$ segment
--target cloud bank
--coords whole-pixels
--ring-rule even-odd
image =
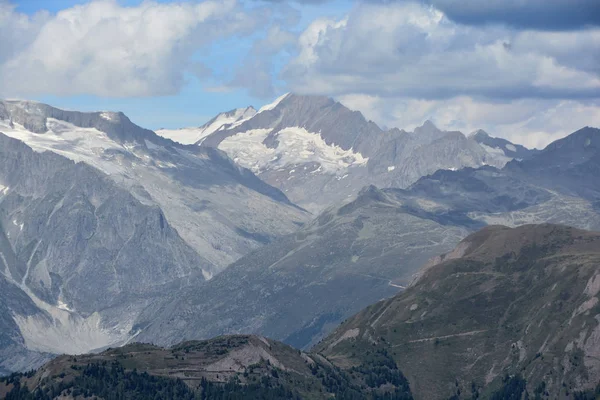
[[[351,108],[361,110],[371,119],[384,125],[411,128],[429,119],[448,129],[457,129],[467,132],[480,128],[529,146],[540,147],[585,125],[600,126],[600,27],[568,30],[525,30],[503,25],[469,24],[459,23],[434,6],[413,2],[395,1],[384,4],[372,2],[359,4],[345,18],[316,20],[299,36],[297,54],[281,72],[291,91],[303,93],[333,95]]]
[[[519,28],[549,30],[561,30],[580,29],[590,26],[600,26],[600,2],[593,0],[459,0],[422,0],[425,4],[429,4],[444,12],[449,18],[459,23],[473,25],[496,24],[502,24]]]
[[[439,99],[460,96],[480,96],[490,98],[597,98],[600,92],[600,79],[597,68],[600,63],[600,28],[563,33],[518,31],[499,27],[485,29],[458,24],[450,20],[438,9],[414,3],[394,3],[387,5],[359,5],[345,20],[318,20],[311,24],[299,37],[299,54],[284,70],[283,75],[294,91],[339,95],[355,92],[393,97],[399,95],[427,99]]]
[[[234,0],[212,0],[199,3],[161,3],[146,1],[135,7],[123,7],[115,0],[99,0],[64,10],[52,16],[43,13],[30,17],[18,13],[9,5],[0,6],[0,30],[4,43],[13,43],[10,47],[0,53],[0,91],[6,95],[17,94],[21,96],[43,94],[69,95],[88,94],[113,97],[147,96],[176,94],[184,86],[186,74],[207,74],[206,67],[192,60],[194,53],[220,38],[250,34],[269,17],[258,10],[253,11],[245,10]]]

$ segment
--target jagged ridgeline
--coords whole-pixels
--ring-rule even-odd
[[[486,165],[501,167],[513,159],[526,159],[536,152],[502,139],[492,138],[482,131],[470,138],[459,132],[442,131],[428,121],[411,133],[397,128],[385,130],[368,120],[358,111],[353,111],[328,97],[299,95],[291,93],[282,96],[257,111],[250,107],[219,114],[201,127],[175,130],[157,130],[158,134],[178,142],[205,147],[215,147],[225,152],[240,165],[250,169],[266,182],[280,189],[295,203],[315,213],[321,212],[330,205],[356,195],[365,184],[370,183],[382,187],[406,188],[423,176],[433,173],[439,169],[456,169]]]

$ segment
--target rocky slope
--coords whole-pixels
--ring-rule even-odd
[[[414,282],[402,293],[368,307],[346,321],[308,354],[264,337],[241,335],[219,337],[205,341],[187,341],[166,349],[146,344],[133,344],[91,355],[58,357],[38,370],[0,379],[0,398],[28,399],[31,392],[39,398],[78,398],[119,394],[128,398],[204,398],[343,399],[508,399],[513,398],[594,399],[600,391],[600,234],[560,225],[544,224],[515,227],[489,226],[467,237],[451,252],[431,259]]]
[[[203,281],[222,270],[230,261],[280,235],[295,230],[308,214],[290,203],[280,191],[264,183],[250,172],[237,166],[218,150],[181,146],[134,125],[124,115],[117,113],[82,113],[62,111],[39,103],[0,101],[0,142],[0,284],[4,289],[0,295],[3,311],[0,345],[0,367],[2,371],[23,370],[44,360],[48,353],[79,353],[128,342],[138,333],[133,326],[139,312],[153,302],[195,281]]]
[[[144,204],[99,171],[83,163],[75,163],[51,152],[37,153],[20,141],[0,135],[0,179],[2,183],[0,198],[0,236],[1,282],[6,288],[0,295],[6,311],[1,332],[7,337],[3,343],[1,364],[6,369],[27,367],[26,361],[18,355],[11,355],[13,346],[44,353],[84,352],[109,345],[123,343],[136,333],[131,332],[133,317],[152,300],[183,285],[187,279],[196,275],[203,279],[203,270],[210,268],[210,263],[191,248],[168,222],[160,208]]]
[[[60,110],[40,103],[4,101],[0,103],[0,132],[22,141],[37,151],[51,151],[78,162],[83,162],[101,171],[143,203],[160,207],[166,218],[190,246],[203,255],[214,267],[205,270],[206,276],[211,276],[242,255],[275,237],[295,230],[299,223],[307,220],[308,214],[292,205],[283,193],[263,182],[250,172],[232,163],[225,154],[215,149],[181,145],[161,137],[134,124],[123,114],[107,112],[85,113]]]
[[[512,162],[506,166],[506,170],[516,176],[522,177],[538,184],[575,196],[581,197],[591,201],[598,207],[600,203],[600,179],[596,179],[600,173],[600,128],[585,127],[568,136],[552,143],[533,157],[521,162]]]
[[[600,380],[600,234],[557,225],[524,225],[514,229],[498,226],[488,227],[466,238],[451,252],[435,259],[423,270],[419,279],[405,291],[391,299],[374,304],[341,325],[334,334],[318,345],[317,350],[339,366],[346,368],[362,363],[375,346],[390,353],[408,380],[416,399],[444,399],[456,394],[461,398],[469,398],[474,391],[486,399],[493,390],[503,385],[505,374],[523,376],[531,395],[539,388],[551,398],[565,398],[577,391],[594,388]]]
[[[352,202],[330,209],[296,233],[282,238],[242,258],[206,284],[173,294],[172,302],[157,309],[152,305],[137,325],[141,331],[139,338],[161,344],[172,344],[187,338],[206,338],[225,333],[256,333],[280,340],[300,348],[309,348],[346,318],[367,305],[395,294],[411,281],[413,274],[428,258],[451,249],[470,229],[460,225],[413,213],[394,197],[373,187],[368,187]]]

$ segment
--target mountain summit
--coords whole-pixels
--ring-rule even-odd
[[[172,130],[166,129],[157,130],[156,133],[161,136],[183,144],[195,144],[200,145],[205,139],[208,136],[219,130],[228,128],[233,125],[238,124],[250,118],[255,115],[257,111],[251,106],[245,108],[235,109],[219,114],[198,128],[184,128]]]
[[[501,167],[515,157],[516,153],[510,151],[514,146],[505,140],[506,147],[497,148],[466,137],[459,132],[447,132],[439,129],[429,120],[411,133],[395,129],[385,131],[357,111],[353,111],[333,99],[322,96],[304,96],[290,93],[282,96],[253,114],[248,114],[234,123],[224,124],[210,133],[204,128],[198,128],[191,136],[185,131],[157,132],[176,141],[188,144],[190,136],[202,147],[216,147],[224,151],[241,166],[248,168],[268,183],[280,189],[294,202],[314,212],[320,212],[330,205],[354,196],[365,184],[373,184],[379,187],[407,187],[423,176],[433,173],[439,169],[456,169],[486,165]],[[210,121],[222,120],[221,114]]]

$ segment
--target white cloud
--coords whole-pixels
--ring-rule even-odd
[[[369,95],[352,94],[338,97],[340,101],[348,107],[363,112],[366,117],[386,126],[394,126],[411,130],[420,125],[427,119],[431,120],[441,129],[462,131],[468,133],[482,128],[489,133],[529,147],[543,148],[552,141],[565,136],[585,126],[600,126],[600,101],[587,104],[572,100],[520,99],[502,102],[479,99],[463,96],[441,100],[424,100],[405,98],[386,98]]]
[[[3,43],[11,43],[15,40],[20,40],[9,52],[0,51],[0,91],[5,96],[25,96],[41,94],[73,95],[80,94],[92,94],[102,96],[143,96],[176,94],[185,82],[185,73],[206,73],[206,68],[191,59],[192,55],[201,48],[219,39],[252,32],[264,23],[266,16],[261,16],[262,9],[245,10],[234,0],[210,0],[199,3],[161,3],[146,1],[135,7],[123,7],[114,0],[100,0],[61,11],[55,15],[38,15],[32,18],[25,16],[6,6],[0,7],[0,31]]]
[[[338,95],[359,93],[393,97],[399,94],[417,98],[447,98],[459,95],[480,96],[491,98],[583,98],[598,97],[600,92],[600,79],[597,66],[595,72],[591,66],[598,56],[587,56],[585,69],[577,59],[582,53],[599,49],[600,29],[534,34],[498,26],[468,26],[455,23],[434,7],[413,3],[394,3],[390,4],[360,4],[343,20],[317,20],[306,29],[298,41],[299,53],[287,66],[283,73],[293,91]],[[576,43],[577,51],[568,51],[567,43]]]
[[[31,17],[15,12],[15,6],[7,2],[0,1],[0,38],[2,38],[2,43],[0,46],[0,64],[14,56],[22,49],[30,45],[34,40],[43,25],[50,16],[46,13],[42,12]]]
[[[286,48],[293,46],[297,39],[295,35],[277,25],[272,25],[267,31],[265,37],[255,41],[250,51],[236,69],[235,76],[227,86],[230,87],[240,87],[247,88],[250,94],[257,97],[265,98],[274,96],[276,91],[273,75],[277,74],[274,70],[273,61],[277,54]]]

